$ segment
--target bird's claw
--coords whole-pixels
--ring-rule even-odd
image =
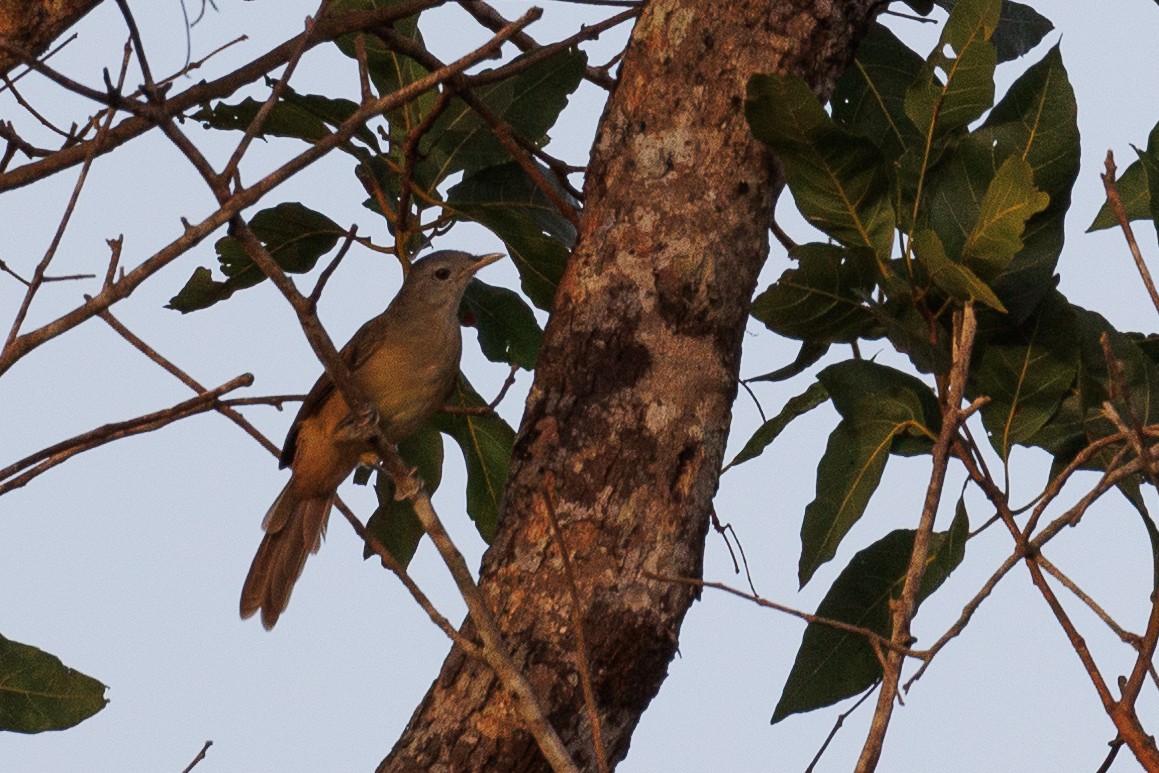
[[[374,405],[370,403],[363,403],[351,412],[338,424],[337,428],[346,439],[357,441],[368,442],[374,437],[375,431],[379,424],[380,416]]]
[[[423,488],[424,484],[420,475],[418,474],[417,467],[411,467],[406,477],[401,480],[401,486],[397,480],[396,484],[394,497],[396,501],[410,500],[417,496]]]

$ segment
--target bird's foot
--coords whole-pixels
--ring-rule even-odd
[[[343,438],[347,440],[363,442],[369,442],[374,438],[380,419],[378,411],[373,404],[367,402],[359,406],[338,423],[336,428]]]
[[[417,467],[411,467],[406,476],[400,479],[396,479],[395,493],[394,497],[396,501],[410,500],[417,496],[423,489],[424,484],[420,475],[418,474]]]

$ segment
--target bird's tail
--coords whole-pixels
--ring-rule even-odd
[[[252,563],[243,587],[240,603],[241,618],[248,618],[260,610],[262,623],[267,630],[273,628],[282,612],[286,609],[295,583],[301,574],[309,554],[317,552],[320,547],[334,495],[324,497],[298,498],[288,484],[269,510],[263,522],[265,533]]]

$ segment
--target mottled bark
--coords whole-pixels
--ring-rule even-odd
[[[78,21],[102,0],[0,0],[0,38],[6,43],[35,56],[41,55],[58,36]],[[23,62],[22,58],[10,51],[0,47],[0,74],[6,74]]]
[[[744,85],[753,72],[796,72],[826,96],[880,3],[821,0],[738,0],[720,4],[694,0],[650,0],[634,30],[620,79],[603,116],[590,162],[580,238],[557,295],[515,452],[499,535],[484,558],[481,585],[514,655],[540,696],[550,719],[582,768],[594,769],[590,729],[577,674],[571,603],[547,510],[554,508],[574,563],[603,735],[613,762],[626,756],[632,731],[666,675],[682,620],[695,595],[689,587],[648,579],[648,574],[700,577],[705,536],[737,388],[740,352],[751,296],[768,248],[767,228],[775,189],[768,156],[751,137],[743,117]],[[380,771],[532,771],[546,769],[532,738],[520,728],[508,696],[485,665],[453,649],[433,686]]]

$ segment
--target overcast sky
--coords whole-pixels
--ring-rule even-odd
[[[109,685],[109,707],[72,730],[34,736],[0,735],[0,771],[180,771],[208,738],[215,743],[198,771],[369,770],[386,754],[437,672],[450,644],[381,566],[361,560],[362,544],[340,519],[308,567],[274,633],[237,618],[237,595],[260,536],[260,519],[286,479],[270,455],[220,416],[206,415],[83,455],[0,499],[0,635],[45,649]],[[1115,734],[1071,648],[1023,571],[1014,570],[964,634],[943,652],[893,716],[882,771],[1095,771]],[[687,617],[670,677],[639,725],[622,772],[804,770],[844,706],[768,724],[804,628],[799,621],[708,591]],[[1000,70],[1000,89],[1058,40],[1078,99],[1084,156],[1060,266],[1063,293],[1126,330],[1159,328],[1118,232],[1082,234],[1103,200],[1098,171],[1109,147],[1125,168],[1159,116],[1158,9],[1154,2],[1064,3],[1036,4],[1058,27],[1035,52]],[[771,599],[811,611],[852,554],[892,529],[916,524],[929,467],[924,459],[894,459],[866,515],[804,592],[795,588],[801,512],[813,496],[813,474],[837,415],[826,406],[791,427],[761,459],[725,474],[716,508],[741,537],[758,591]],[[96,321],[91,321],[26,357],[0,380],[0,466],[75,433],[186,400],[191,393]],[[156,276],[114,312],[133,330],[207,386],[254,372],[254,394],[303,392],[321,372],[286,304],[268,284],[206,311],[183,317],[162,307],[197,266],[215,264],[211,239]],[[103,273],[107,238],[125,235],[124,266],[134,265],[213,209],[212,197],[184,159],[156,132],[96,162],[52,271]],[[1143,628],[1152,564],[1138,517],[1113,494],[1088,515],[1089,525],[1052,543],[1050,556],[1131,629]],[[194,59],[244,32],[251,38],[216,59],[208,73],[222,73],[296,32],[316,1],[219,2],[192,34]],[[0,197],[1,258],[28,276],[49,243],[76,177],[74,171]],[[320,312],[334,340],[343,341],[397,289],[400,272],[392,260],[355,248],[329,286]],[[385,243],[385,227],[366,212],[347,157],[335,154],[276,191],[263,205],[298,200]],[[915,626],[920,645],[932,643],[1010,550],[1006,535],[994,530],[969,544],[965,563],[923,608]],[[96,87],[102,65],[116,71],[124,35],[114,3],[105,3],[77,28],[80,37],[52,61],[60,69]],[[170,2],[133,2],[155,73],[178,70],[186,57],[180,8]],[[585,158],[602,105],[602,92],[585,83],[553,133],[552,151],[578,164]],[[298,91],[357,94],[357,75],[350,61],[322,49],[307,56],[291,83]],[[448,447],[448,471],[434,502],[474,566],[484,547],[463,514],[461,459]],[[446,58],[468,50],[485,36],[451,7],[423,17],[427,42]],[[448,617],[458,621],[464,609],[434,550],[423,544],[412,572]],[[756,375],[788,362],[796,349],[752,322],[745,343],[744,376]],[[817,770],[849,771],[864,739],[872,704],[848,719]],[[548,1],[546,18],[530,31],[544,42],[570,34],[580,21],[604,18],[599,8]],[[1081,610],[1075,615],[1107,674],[1124,673],[1132,654]],[[26,330],[71,309],[96,283],[50,285],[39,294]],[[87,111],[32,75],[19,84],[33,104],[67,125]],[[1014,455],[1016,501],[1036,494],[1050,465],[1043,455],[1020,448]],[[464,368],[485,395],[495,393],[506,369],[483,362],[468,331]],[[257,143],[244,172],[250,182],[300,148],[294,142]],[[720,537],[709,535],[705,576],[743,587]],[[503,246],[479,229],[459,228],[436,245],[486,252]],[[741,395],[729,450],[734,454],[760,421],[751,400]],[[253,407],[246,414],[279,443],[293,413]],[[936,27],[895,19],[889,25],[924,53],[936,38]],[[770,414],[809,383],[806,379],[757,391]],[[0,320],[6,330],[23,288],[0,274]],[[185,130],[221,164],[232,148],[188,123]],[[500,412],[516,425],[529,378],[525,373]],[[347,485],[342,494],[364,517],[374,509],[371,491]],[[8,93],[0,95],[0,118],[32,124]],[[622,44],[626,30],[589,49],[600,64]],[[799,242],[812,238],[784,201],[781,218]],[[496,264],[482,278],[516,287],[513,268]],[[788,263],[775,247],[761,284],[774,280]],[[1145,255],[1158,255],[1152,226],[1139,225]],[[990,515],[979,499],[968,499],[974,526]],[[1152,689],[1140,706],[1145,723],[1159,706]],[[962,478],[947,484],[946,521]],[[1124,750],[1113,771],[1140,769]],[[510,17],[530,4],[498,2]]]

